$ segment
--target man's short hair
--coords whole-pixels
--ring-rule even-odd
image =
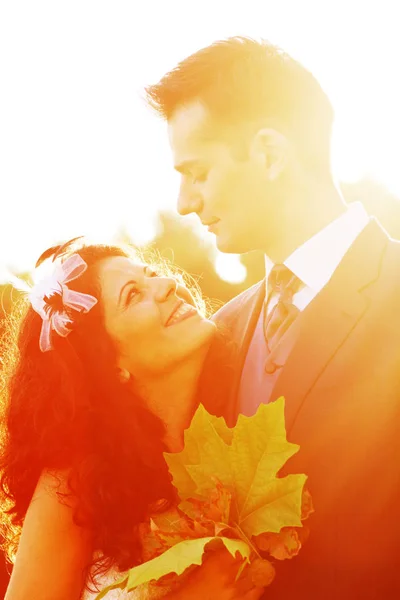
[[[325,170],[330,168],[330,141],[333,118],[333,111],[330,101],[313,75],[297,61],[276,46],[264,40],[259,41],[246,37],[235,37],[218,41],[200,50],[183,60],[157,83],[146,88],[147,102],[165,119],[169,121],[177,109],[199,99],[217,124],[237,128],[245,124],[275,127],[297,144],[300,150],[299,155],[309,166]]]

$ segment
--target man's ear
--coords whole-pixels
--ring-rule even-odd
[[[285,168],[289,159],[290,145],[287,137],[274,128],[262,128],[256,132],[251,142],[250,154],[258,161],[262,162],[266,170],[268,179],[272,181],[278,178]]]

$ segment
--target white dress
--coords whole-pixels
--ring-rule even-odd
[[[104,600],[161,600],[170,590],[164,587],[165,588],[156,587],[150,584],[144,584],[137,587],[136,589],[129,592],[119,589],[111,590],[106,596]],[[128,572],[121,572],[116,569],[112,569],[102,577],[97,579],[98,585],[100,591],[110,585],[123,578]],[[92,593],[87,590],[85,590],[80,600],[95,600],[96,596],[101,592]]]
[[[139,589],[133,591],[129,593],[124,590],[117,589],[109,592],[106,597],[106,600],[141,600],[146,597],[138,595]],[[97,579],[98,586],[100,591],[105,587],[117,581],[123,577],[124,573],[116,570],[112,570]],[[85,589],[83,594],[80,600],[95,600],[99,592],[93,593]]]
[[[125,590],[118,589],[112,590],[105,596],[104,600],[161,600],[175,588],[179,583],[175,579],[175,582],[165,582],[161,585],[157,585],[156,582],[150,582],[141,585],[129,592]],[[128,574],[129,570],[121,572],[116,568],[112,568],[102,576],[96,578],[97,587],[99,588],[99,592],[94,593],[84,590],[81,600],[95,600],[97,595],[106,587],[122,579]],[[143,546],[145,547],[148,540],[146,536],[147,526],[140,532]],[[94,556],[95,559],[100,557],[101,555],[97,553]],[[153,556],[148,556],[143,560],[149,560]],[[169,510],[175,511],[177,509],[173,508]]]

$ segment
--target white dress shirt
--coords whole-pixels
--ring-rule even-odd
[[[302,311],[328,282],[349,248],[367,224],[369,219],[368,215],[360,202],[354,202],[348,206],[345,212],[295,250],[283,263],[304,283],[304,287],[293,297],[293,304]],[[273,266],[272,262],[266,257],[265,261],[266,267],[266,281],[268,285],[268,276]],[[278,296],[276,295],[270,299],[267,309],[268,314],[278,300]]]

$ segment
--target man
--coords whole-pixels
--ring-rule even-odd
[[[301,446],[297,455],[288,462],[286,472],[306,472],[316,512],[309,520],[310,536],[296,558],[277,564],[277,577],[265,595],[269,598],[367,600],[400,597],[400,526],[397,514],[400,485],[400,246],[389,238],[376,220],[369,218],[359,203],[347,207],[334,181],[330,164],[330,142],[333,114],[331,104],[316,80],[303,66],[271,44],[238,37],[212,44],[186,59],[147,91],[150,104],[167,120],[175,168],[182,174],[178,206],[180,214],[195,213],[215,235],[218,248],[223,252],[242,253],[257,249],[265,251],[267,278],[231,301],[216,314],[216,320],[226,325],[235,344],[231,359],[236,371],[222,413],[232,425],[240,412],[251,416],[259,404],[285,395],[288,438]]]

